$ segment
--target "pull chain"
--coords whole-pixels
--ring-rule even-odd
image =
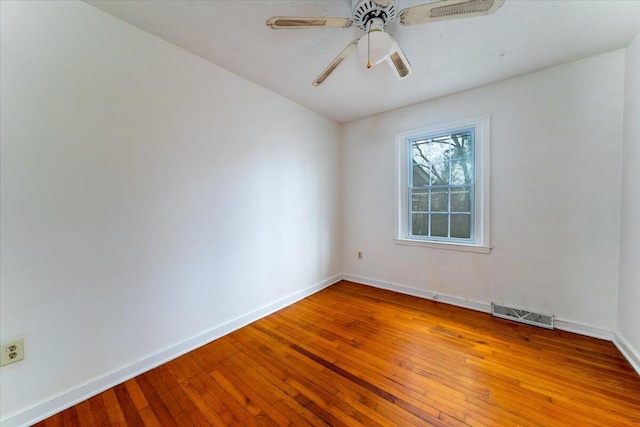
[[[367,56],[368,54],[367,60],[368,58],[367,64],[367,68],[371,68],[370,53],[370,29],[367,33]]]

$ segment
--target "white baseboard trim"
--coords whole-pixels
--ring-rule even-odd
[[[636,372],[640,375],[640,353],[633,348],[627,340],[616,332],[613,336],[613,342],[614,344],[628,361]]]
[[[152,369],[206,344],[300,300],[332,285],[342,279],[342,275],[337,275],[238,318],[135,363],[110,373],[96,380],[63,393],[57,396],[37,404],[26,410],[9,415],[0,421],[0,427],[17,427],[28,426],[41,421],[59,412]]]
[[[491,313],[491,304],[489,303],[470,300],[458,297],[408,287],[401,285],[353,275],[343,274],[342,277],[345,280],[378,288],[427,299],[436,301],[464,308],[470,309],[487,313]]]
[[[414,296],[474,310],[487,313],[491,313],[491,303],[487,302],[475,301],[453,296],[435,293],[430,291],[420,290],[400,285],[368,278],[343,273],[342,278],[349,281]],[[614,332],[609,330],[602,329],[591,326],[565,320],[554,319],[554,325],[556,329],[576,333],[587,336],[612,341],[614,336]]]
[[[613,340],[614,333],[613,331],[600,328],[575,322],[564,320],[558,319],[554,319],[554,324],[555,328],[561,330],[574,333],[594,338],[601,339],[609,341]]]

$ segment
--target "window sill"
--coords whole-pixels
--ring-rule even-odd
[[[440,249],[462,251],[489,254],[492,248],[489,246],[485,246],[466,244],[442,242],[437,242],[407,239],[402,239],[396,238],[394,240],[395,244],[402,245],[422,247]]]

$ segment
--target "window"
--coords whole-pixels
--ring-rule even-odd
[[[396,140],[397,188],[396,243],[489,253],[489,116],[473,118],[399,133]]]

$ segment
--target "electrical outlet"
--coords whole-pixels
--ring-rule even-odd
[[[21,337],[20,339],[0,344],[0,366],[4,366],[20,361],[24,359],[24,347],[23,340]]]
[[[358,251],[357,254],[357,259],[359,260],[363,260],[363,255],[362,251]]]

